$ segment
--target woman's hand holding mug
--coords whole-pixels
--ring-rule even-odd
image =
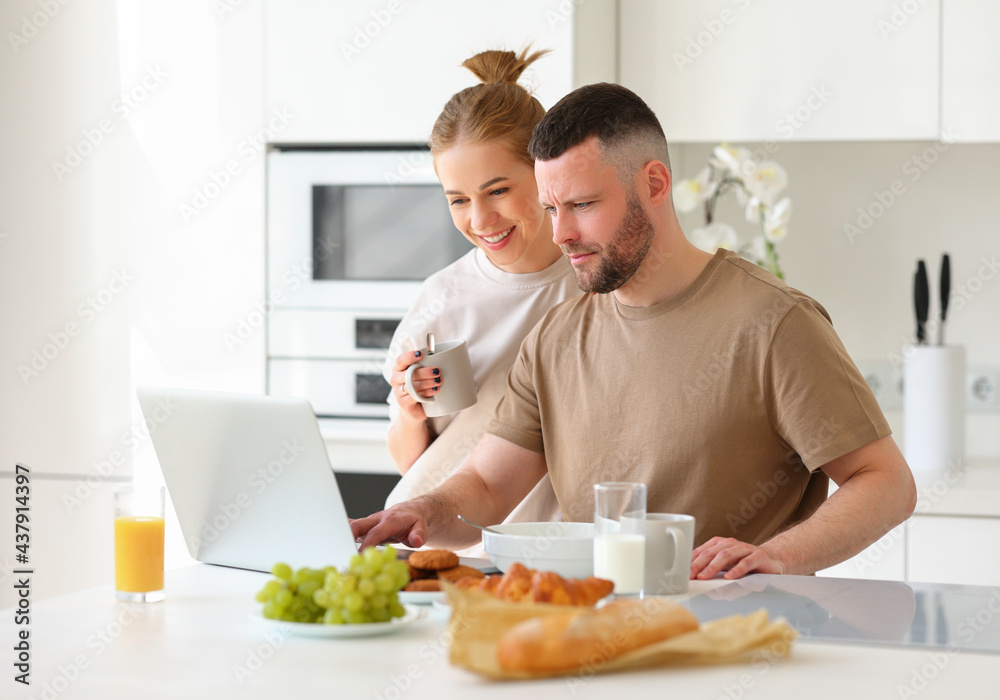
[[[415,422],[423,422],[427,417],[422,403],[416,400],[406,385],[405,378],[407,369],[424,359],[424,349],[402,353],[396,358],[391,376],[392,389],[403,416]],[[439,391],[442,384],[441,368],[434,366],[419,366],[412,374],[412,384],[418,395],[428,397]]]
[[[417,418],[422,412],[425,417],[441,416],[459,411],[475,404],[477,400],[476,385],[465,340],[453,340],[437,343],[434,354],[429,354],[427,348],[400,355],[397,359],[392,376],[394,386],[401,409],[410,417]],[[448,378],[447,387],[444,381]]]

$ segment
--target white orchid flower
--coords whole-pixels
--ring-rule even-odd
[[[770,242],[775,243],[779,242],[787,236],[787,229],[792,207],[790,199],[786,196],[776,203],[773,207],[769,207],[765,210],[764,231],[765,235]]]
[[[711,181],[711,169],[706,167],[693,179],[680,180],[673,189],[674,204],[677,211],[684,213],[692,211],[703,202],[712,196],[715,192],[717,184]]]
[[[728,172],[742,180],[748,173],[754,171],[755,163],[751,152],[745,148],[734,148],[725,143],[714,148],[709,160],[710,164],[716,168]]]
[[[777,196],[788,184],[787,174],[783,167],[772,161],[766,161],[754,167],[753,171],[748,174],[744,181],[747,190],[767,205],[773,204]]]
[[[744,257],[784,279],[774,246],[787,236],[792,206],[789,197],[779,198],[788,184],[788,176],[784,168],[774,161],[758,161],[749,149],[723,143],[713,149],[708,159],[709,169],[702,170],[696,178],[677,182],[674,187],[675,207],[679,212],[688,212],[705,202],[711,202],[705,209],[706,222],[713,217],[716,201],[721,194],[732,190],[747,221],[752,223],[759,233],[746,243],[741,242],[740,237],[730,225],[718,221],[693,230],[689,236],[692,243],[700,249],[713,253],[720,249],[739,250]]]
[[[714,222],[706,226],[695,229],[690,236],[691,243],[701,250],[714,254],[719,248],[730,249],[734,248],[738,242],[738,237],[735,230],[729,225],[721,222]]]

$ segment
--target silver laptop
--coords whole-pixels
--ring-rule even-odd
[[[138,387],[136,395],[149,426],[153,445],[191,557],[201,562],[268,572],[280,560],[294,567],[346,566],[350,556],[357,551],[343,502],[314,413],[308,401],[293,398],[148,387]]]

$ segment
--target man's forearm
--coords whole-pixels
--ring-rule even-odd
[[[428,544],[437,547],[457,549],[474,545],[480,540],[480,532],[456,518],[460,514],[475,522],[483,524],[494,524],[501,521],[505,515],[496,513],[496,500],[474,470],[464,467],[437,488],[417,499],[425,513],[425,520],[428,524],[429,533]]]
[[[915,494],[909,472],[893,471],[863,470],[854,475],[832,494],[810,518],[777,535],[761,546],[784,564],[786,574],[810,574],[846,560],[862,551],[912,514]]]

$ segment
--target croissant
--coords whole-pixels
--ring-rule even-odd
[[[519,563],[515,563],[502,575],[493,575],[478,579],[461,579],[455,584],[460,588],[482,590],[502,600],[513,602],[531,602],[590,607],[613,591],[614,585],[611,581],[591,576],[586,579],[567,579],[554,572],[530,569]]]
[[[591,607],[614,590],[614,585],[612,581],[591,576],[586,579],[565,579],[554,572],[541,571],[533,573],[532,580],[532,601],[537,602],[543,602],[552,604],[586,606]]]
[[[500,599],[515,602],[530,601],[532,593],[532,574],[535,572],[518,563],[514,563],[502,577],[493,594]]]

